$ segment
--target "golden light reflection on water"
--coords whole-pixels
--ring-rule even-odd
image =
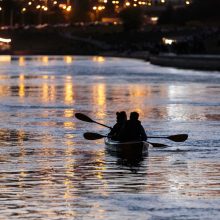
[[[96,115],[99,119],[100,117],[101,122],[103,122],[101,119],[104,118],[106,109],[106,84],[100,83],[92,86],[92,94],[94,110],[95,110],[96,114]]]
[[[25,96],[25,83],[24,85],[25,76],[22,74],[20,74],[19,77],[19,97],[22,98]]]
[[[129,85],[128,89],[129,91],[129,103],[132,103],[132,107],[128,109],[130,111],[128,112],[137,111],[140,115],[141,117],[145,117],[143,116],[148,115],[151,110],[148,106],[147,107],[143,101],[143,96],[145,100],[151,98],[152,95],[151,88],[150,86],[142,85]],[[134,107],[135,105],[135,109]]]
[[[10,64],[11,60],[12,57],[8,55],[0,55],[0,66],[1,64],[1,63],[8,62],[9,62]]]
[[[99,56],[96,56],[92,57],[93,62],[96,62],[101,63],[106,61],[105,57]]]
[[[64,127],[70,129],[74,130],[76,127],[76,125],[74,121],[73,122],[74,114],[75,113],[74,110],[70,109],[65,109],[64,112],[64,117],[68,119],[69,120],[64,122]]]
[[[9,96],[11,95],[11,88],[9,86],[1,85],[0,86],[0,97]]]
[[[48,82],[47,79],[50,77],[46,76],[43,76],[43,77],[45,80],[42,85],[42,101],[46,103],[50,102],[55,101],[56,97],[56,88],[54,84],[53,85],[53,81],[52,82]],[[53,80],[55,79],[51,79]]]
[[[74,114],[74,110],[70,109],[65,109],[64,112],[64,117],[69,118],[73,118]]]
[[[72,56],[64,56],[64,62],[68,64],[69,64],[73,63],[74,59]]]
[[[20,171],[18,178],[18,187],[22,190],[21,193],[17,194],[18,197],[22,196],[22,193],[24,193],[26,188],[25,178],[28,176],[26,172],[22,170],[23,171]]]
[[[48,65],[49,61],[49,57],[47,56],[41,56],[43,57],[39,57],[40,59],[40,63],[41,61],[44,65]]]
[[[44,83],[42,86],[42,92],[43,90],[42,98],[43,102],[48,102],[49,100],[49,87],[47,83]]]
[[[26,63],[25,60],[26,62],[25,58],[26,57],[20,56],[18,62],[19,66],[25,66],[26,64]]]
[[[96,83],[88,86],[88,91],[93,91],[87,95],[88,102],[91,103],[94,112],[96,112],[97,118],[103,119],[106,116],[107,106],[111,106],[113,102],[115,106],[120,105],[122,101],[128,103],[120,109],[116,109],[116,111],[121,110],[125,110],[129,112],[134,111],[138,111],[141,118],[155,117],[160,118],[165,118],[172,120],[207,120],[207,117],[215,120],[217,116],[210,114],[208,115],[205,111],[198,114],[196,114],[198,107],[194,106],[189,107],[184,104],[175,103],[184,96],[189,96],[193,92],[191,86],[180,86],[172,85],[168,86],[162,85],[158,85],[154,88],[152,85],[138,84],[131,84],[121,87],[109,90],[108,85],[103,82],[101,83]],[[65,104],[70,105],[81,102],[81,96],[76,96],[77,88],[71,75],[66,75],[61,85],[62,91],[56,89],[57,78],[53,75],[30,76],[20,73],[17,78],[11,78],[7,75],[0,75],[0,97],[5,97],[13,95],[13,96],[18,95],[23,103],[26,97],[32,97],[36,96],[41,97],[42,102],[45,103],[55,102],[58,98],[63,100]],[[153,101],[161,98],[169,100],[172,103],[163,107],[152,106]],[[42,94],[39,94],[39,91],[31,92],[34,85],[30,83],[29,79],[34,79],[39,79]],[[118,98],[119,102],[113,98],[118,97],[123,96],[123,100]],[[18,58],[22,61],[25,57]],[[8,86],[13,82],[14,86]],[[16,79],[17,86],[15,83]]]
[[[48,219],[58,217],[57,211],[61,206],[65,210],[62,216],[76,216],[74,200],[78,197],[83,196],[88,192],[103,196],[107,196],[112,193],[123,192],[140,193],[170,196],[174,198],[219,198],[219,180],[220,166],[219,162],[193,161],[186,159],[179,161],[174,160],[175,156],[166,156],[175,153],[160,152],[155,156],[151,151],[146,159],[146,165],[143,169],[142,173],[132,174],[128,167],[119,167],[114,157],[109,159],[105,156],[103,140],[90,143],[82,139],[76,131],[79,125],[85,128],[83,123],[74,121],[73,117],[76,109],[82,109],[94,113],[93,117],[104,123],[107,113],[123,109],[118,109],[118,105],[128,111],[138,111],[141,117],[147,120],[150,115],[154,119],[185,120],[191,119],[195,108],[188,107],[172,103],[172,107],[167,107],[168,103],[177,101],[187,94],[187,98],[190,99],[188,87],[180,88],[174,86],[158,85],[154,87],[150,85],[131,84],[114,87],[105,82],[103,76],[101,82],[80,85],[70,76],[59,76],[41,75],[36,77],[36,85],[32,77],[31,82],[23,73],[14,78],[4,75],[0,75],[0,97],[10,99],[13,93],[12,102],[16,97],[23,99],[28,96],[29,101],[39,99],[46,107],[42,110],[27,108],[29,112],[39,114],[38,125],[36,132],[41,134],[37,141],[27,137],[27,133],[23,131],[18,132],[0,131],[1,152],[11,143],[10,151],[0,156],[0,162],[8,172],[1,174],[1,182],[0,187],[3,193],[8,192],[16,193],[16,186],[12,189],[10,185],[15,184],[12,172],[16,173],[19,188],[23,190],[18,192],[20,198],[26,197],[35,200],[37,204],[45,200],[47,204],[54,201],[53,205],[58,207],[43,210],[42,208],[36,209],[38,213],[47,215]],[[101,203],[96,202],[90,214],[99,218],[104,218],[105,212]],[[30,125],[30,121],[24,117],[22,123],[17,123],[18,127],[26,123]],[[72,57],[65,57],[65,63],[73,63]],[[96,57],[93,62],[105,62],[105,59]],[[20,65],[25,65],[22,56],[19,61]],[[41,62],[48,63],[48,58],[44,57]],[[155,103],[159,98],[167,102]],[[60,133],[56,129],[58,125],[63,129]],[[50,101],[56,104],[54,108],[50,106]],[[63,130],[68,130],[69,134],[62,134]],[[28,154],[29,148],[34,151]],[[14,120],[15,115],[9,120]],[[83,108],[79,105],[83,103]],[[35,129],[31,127],[30,131]],[[33,88],[34,92],[30,93]]]
[[[48,78],[49,80],[49,76],[48,75],[44,75],[43,77],[42,75],[42,78],[47,80]]]
[[[74,95],[73,86],[72,82],[66,82],[65,85],[65,103],[68,104],[72,104],[74,101]]]

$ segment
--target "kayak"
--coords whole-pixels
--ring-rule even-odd
[[[105,141],[106,149],[112,152],[121,153],[128,155],[146,154],[148,152],[148,148],[150,145],[150,144],[144,141],[136,141],[122,142],[113,140],[109,138],[105,138]]]

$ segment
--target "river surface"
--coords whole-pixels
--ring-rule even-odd
[[[169,219],[176,220],[203,219],[220,219],[220,72],[211,72],[187,70],[155,66],[140,60],[130,59],[95,57],[49,56],[32,56],[22,57],[0,56],[0,63],[0,219],[5,220],[10,219],[104,219],[147,220]],[[118,157],[106,151],[103,140],[91,141],[83,139],[83,133],[88,131],[108,134],[108,129],[98,125],[80,121],[73,117],[76,112],[81,112],[101,123],[112,126],[115,121],[115,112],[123,110],[129,112],[137,110],[140,114],[140,118],[149,135],[168,135],[185,133],[189,134],[188,141],[181,143],[177,143],[164,139],[151,139],[152,142],[163,143],[170,146],[166,148],[150,148],[148,154],[138,160],[133,161]]]

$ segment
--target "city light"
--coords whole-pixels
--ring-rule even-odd
[[[130,6],[130,2],[126,2],[126,6]]]
[[[173,39],[163,38],[162,39],[163,43],[166,45],[171,45],[177,41]]]
[[[0,37],[0,42],[6,43],[10,43],[11,41],[11,39],[1,38]]]
[[[88,0],[88,4],[87,11],[85,11],[85,5],[83,6],[82,0],[17,0],[13,0],[14,4],[10,7],[14,8],[5,8],[5,3],[8,0],[0,0],[1,23],[3,27],[4,26],[10,23],[11,25],[15,24],[27,24],[38,21],[38,24],[48,23],[53,20],[59,20],[63,22],[69,22],[71,17],[72,18],[74,17],[70,15],[78,14],[78,17],[80,13],[77,13],[77,10],[82,10],[85,14],[89,15],[90,22],[96,20],[101,21],[108,17],[114,18],[118,18],[120,12],[128,7],[141,7],[147,10],[151,10],[152,6],[152,10],[156,9],[155,11],[165,10],[165,5],[174,4],[178,4],[182,7],[186,7],[192,3],[192,0],[180,0],[176,1],[172,0]],[[158,16],[158,14],[154,14],[151,16]],[[80,21],[80,17],[76,19]],[[34,19],[28,19],[32,17]],[[154,20],[153,23],[157,23]]]

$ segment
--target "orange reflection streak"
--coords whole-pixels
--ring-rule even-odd
[[[136,107],[128,110],[131,112],[132,111],[136,111],[143,117],[146,115],[144,114],[148,115],[150,111],[150,108],[146,108],[145,103],[144,105],[143,99],[144,97],[144,100],[147,99],[151,98],[152,95],[151,88],[150,86],[142,85],[130,85],[128,89],[129,89],[129,101],[133,104],[131,105]]]
[[[21,56],[20,55],[18,62],[19,66],[25,66],[26,65],[25,61],[25,57]]]
[[[48,102],[49,100],[49,87],[47,83],[44,83],[42,86],[42,93],[43,91],[42,98],[43,102]]]
[[[0,65],[1,63],[2,62],[11,62],[11,56],[5,55],[1,55],[0,58]]]
[[[97,104],[101,106],[105,105],[106,103],[106,88],[104,84],[99,84],[97,90],[98,88],[97,93],[98,96],[97,101],[98,101]]]
[[[49,57],[48,56],[44,56],[40,58],[40,60],[44,65],[48,65],[49,61]]]
[[[70,109],[66,109],[64,112],[64,116],[65,118],[69,118],[72,119],[74,116],[74,111]],[[64,122],[64,127],[70,129],[75,129],[76,127],[75,123],[71,120],[71,121],[68,121]]]
[[[101,63],[106,61],[105,57],[99,56],[96,56],[92,57],[93,62],[97,62]]]
[[[74,115],[74,110],[70,109],[65,109],[64,112],[64,117],[68,118],[72,118]]]
[[[93,95],[92,93],[93,99],[93,105],[95,109],[93,110],[96,112],[97,118],[101,118],[100,117],[104,119],[106,108],[106,85],[104,84],[97,84],[99,85],[94,85],[93,88]],[[105,122],[101,120],[100,122],[103,123]]]
[[[0,96],[2,97],[6,96],[10,96],[11,94],[11,88],[8,86],[0,85]]]
[[[68,121],[69,122],[64,122],[64,127],[70,129],[75,129],[76,127],[74,122]]]
[[[64,56],[64,62],[68,63],[66,64],[71,64],[74,60],[72,56]]]
[[[65,104],[72,104],[74,101],[74,96],[73,87],[73,83],[70,81],[68,80],[72,78],[70,76],[69,75],[65,84]]]
[[[41,97],[43,102],[47,102],[46,103],[50,101],[54,101],[56,98],[56,89],[55,85],[54,85],[50,82],[47,82],[46,80],[46,82],[42,84],[42,97]],[[43,76],[43,78],[47,80],[49,77],[47,76]],[[54,80],[53,78],[52,80]],[[50,83],[50,87],[49,84]]]
[[[42,76],[43,79],[48,79],[50,77],[47,75]]]
[[[51,85],[50,88],[50,100],[53,101],[56,99],[56,89],[55,85]]]
[[[22,98],[25,96],[25,86],[24,82],[25,76],[22,74],[20,74],[19,77],[19,97]]]
[[[7,75],[0,75],[0,80],[3,80],[11,78]]]
[[[96,105],[102,106],[102,107],[106,105],[106,85],[104,84],[99,84],[94,86],[93,87],[93,99]]]
[[[24,182],[26,175],[27,177],[27,173],[24,171],[20,171],[18,178],[18,182],[19,188],[20,188],[22,189],[22,187],[24,192],[25,190],[25,180]],[[22,196],[21,194],[20,196]]]
[[[130,94],[133,97],[150,97],[151,95],[151,88],[150,86],[142,85],[131,85],[133,86],[129,86]]]
[[[50,79],[55,80],[56,77],[54,76],[50,76]]]

